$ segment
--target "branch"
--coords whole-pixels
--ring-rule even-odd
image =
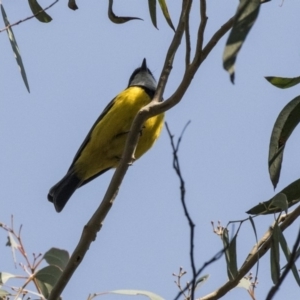
[[[33,15],[26,18],[18,21],[0,30],[0,33],[7,30],[8,29],[12,27],[20,24],[21,23],[31,19],[35,17],[41,13],[49,9],[56,4],[59,0],[55,0],[54,2],[47,7],[41,10]]]
[[[134,120],[127,138],[125,148],[121,159],[100,205],[92,217],[84,228],[81,238],[60,278],[54,287],[48,299],[49,300],[57,300],[66,286],[82,260],[92,242],[96,239],[97,233],[101,230],[104,219],[111,208],[120,186],[129,166],[140,135],[140,130],[145,121],[151,116],[152,111],[148,110],[149,104],[138,113]],[[184,21],[190,1],[183,1],[182,11],[177,29],[168,51],[161,77],[159,81],[157,90],[152,102],[157,104],[161,98],[171,70],[173,59],[181,41],[184,30]]]
[[[173,140],[174,136],[171,133],[167,123],[165,123],[168,134],[170,138],[172,150],[173,150],[173,167],[179,179],[180,183],[181,198],[181,202],[183,207],[184,213],[188,221],[190,229],[190,258],[193,278],[192,282],[191,291],[191,295],[190,300],[194,300],[194,295],[197,275],[196,272],[196,268],[194,254],[194,239],[195,225],[188,211],[185,199],[185,183],[182,175],[181,172],[178,155],[177,154],[179,150],[179,148],[184,132],[188,125],[189,125],[190,121],[185,125],[185,126],[179,138],[178,139],[176,147]]]
[[[214,39],[215,43],[211,44],[209,50],[204,58],[197,64],[193,62],[186,71],[182,80],[178,88],[170,98],[162,102],[161,101],[172,67],[173,61],[182,39],[185,28],[185,20],[192,0],[182,1],[182,8],[177,29],[167,52],[165,62],[157,87],[155,94],[151,103],[141,109],[136,116],[133,122],[127,138],[123,154],[119,164],[114,174],[103,199],[100,205],[90,220],[84,228],[81,238],[58,282],[54,287],[48,299],[49,300],[57,300],[82,260],[90,245],[96,239],[97,233],[102,229],[102,224],[113,203],[123,179],[131,162],[139,138],[140,130],[146,120],[154,116],[162,113],[170,109],[180,102],[191,82],[201,63],[219,40],[230,28],[226,23],[221,28],[213,37],[218,36]]]
[[[185,22],[185,31],[186,49],[186,54],[185,58],[186,70],[190,64],[191,47],[190,34],[189,23],[189,19],[192,2],[191,0],[188,10],[188,11],[186,15]]]
[[[234,280],[228,282],[215,291],[199,299],[203,300],[215,300],[220,298],[228,292],[238,285],[239,281],[243,278],[264,254],[269,250],[271,242],[270,238],[272,234],[273,228],[276,222],[276,220],[271,228],[264,235],[257,244],[248,255],[244,263],[240,269],[237,276]],[[281,223],[279,226],[282,232],[292,224],[300,215],[300,205],[295,210],[288,214],[281,217]]]

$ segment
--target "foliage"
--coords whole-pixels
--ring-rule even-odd
[[[158,0],[163,15],[168,25],[175,33],[166,57],[165,63],[156,93],[151,104],[136,117],[129,135],[122,159],[109,188],[110,193],[106,194],[102,205],[88,223],[77,246],[70,259],[67,252],[53,247],[43,255],[33,255],[32,262],[27,255],[21,237],[21,228],[17,234],[13,227],[1,224],[2,228],[8,233],[8,245],[12,250],[13,255],[16,265],[16,256],[20,254],[25,262],[19,264],[26,275],[17,275],[4,272],[0,272],[0,299],[10,296],[17,298],[30,293],[44,299],[57,299],[70,279],[102,225],[103,220],[109,211],[112,202],[126,172],[126,165],[132,157],[142,124],[146,119],[169,109],[179,103],[199,68],[219,40],[230,30],[223,55],[223,67],[228,71],[231,81],[234,82],[235,74],[235,62],[243,44],[258,18],[261,5],[268,1],[254,0],[241,0],[234,15],[216,31],[204,46],[204,34],[206,27],[206,0],[200,0],[200,16],[198,32],[196,38],[195,56],[191,57],[191,41],[189,25],[189,14],[191,9],[192,1],[183,1],[182,9],[177,28],[174,26],[165,0]],[[190,258],[193,272],[191,281],[183,287],[180,281],[185,272],[181,267],[178,275],[174,275],[177,279],[176,284],[179,289],[179,293],[176,299],[182,296],[186,299],[194,299],[194,293],[197,287],[208,279],[208,275],[199,277],[205,267],[218,259],[224,254],[227,269],[228,281],[221,288],[200,299],[218,299],[235,287],[241,287],[247,290],[251,298],[255,300],[254,289],[257,283],[259,259],[270,249],[270,275],[275,285],[266,299],[271,299],[282,283],[287,273],[291,271],[299,287],[300,279],[295,263],[300,254],[300,232],[291,251],[283,233],[300,215],[299,205],[293,212],[288,212],[289,208],[299,202],[300,196],[300,179],[295,180],[270,199],[251,208],[247,213],[253,215],[244,220],[230,221],[225,228],[219,223],[214,232],[221,238],[223,245],[223,250],[215,255],[211,260],[197,270],[194,255],[194,229],[195,225],[189,214],[185,201],[185,190],[184,179],[180,169],[178,153],[181,135],[176,145],[173,141],[173,136],[168,128],[173,154],[173,166],[180,182],[180,195],[184,212],[190,226]],[[271,181],[275,189],[279,181],[285,145],[294,130],[300,122],[300,96],[297,96],[282,109],[275,122],[270,140],[268,164]],[[39,22],[48,23],[53,19],[46,11],[59,1],[57,0],[43,9],[36,0],[28,0],[33,15],[25,19],[11,24],[1,3],[2,17],[6,27],[2,30],[7,32],[18,65],[25,85],[29,93],[29,86],[20,52],[12,27],[35,17]],[[168,99],[161,103],[161,99],[171,70],[174,58],[182,39],[184,32],[186,37],[185,43],[186,49],[185,62],[186,66],[183,78],[176,92]],[[245,222],[250,223],[255,236],[256,242],[243,264],[238,266],[237,258],[238,254],[237,247],[239,230]],[[280,213],[274,216],[275,221],[262,237],[258,240],[254,218],[260,215]],[[300,83],[300,77],[288,78],[268,76],[267,80],[276,87],[284,89],[292,87]],[[150,292],[137,290],[118,290],[109,292],[89,295],[88,300],[104,294],[143,295],[151,299],[162,299],[161,297]],[[138,17],[124,16],[116,16],[113,10],[113,0],[108,0],[108,17],[114,24],[121,24],[134,20],[142,20]],[[157,29],[157,21],[156,0],[148,0],[148,8],[153,26]],[[24,279],[23,285],[18,290],[6,284],[13,279]],[[238,229],[230,238],[228,226],[233,223],[239,223]],[[287,262],[283,268],[280,264],[280,254],[282,250]],[[74,10],[78,8],[75,0],[69,0],[68,7]],[[257,269],[254,279],[250,270],[257,263]],[[26,289],[30,283],[35,286],[37,292]],[[39,269],[41,262],[45,262],[49,265]]]

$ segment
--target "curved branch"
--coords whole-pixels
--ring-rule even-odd
[[[263,255],[269,250],[271,242],[270,238],[272,234],[273,228],[276,220],[273,225],[264,235],[257,244],[248,255],[244,263],[240,269],[237,276],[234,280],[228,282],[215,291],[199,299],[203,300],[215,300],[220,298],[228,292],[238,285],[239,281],[244,277]],[[292,224],[300,215],[300,205],[295,210],[288,214],[281,217],[280,221],[281,223],[279,226],[282,232]]]
[[[148,110],[149,105],[139,112],[133,121],[126,143],[122,158],[114,174],[102,201],[100,205],[94,214],[84,228],[80,240],[73,253],[66,267],[47,300],[57,300],[66,286],[79,265],[83,259],[92,242],[96,239],[97,233],[102,228],[102,224],[107,214],[111,208],[114,200],[116,197],[120,186],[132,159],[140,134],[140,130],[145,121],[151,116],[152,110]],[[180,44],[184,31],[185,17],[190,0],[188,1],[183,1],[183,5],[178,27],[168,51],[164,67],[158,85],[155,96],[152,102],[154,106],[158,104],[158,99],[162,99],[161,98],[170,73],[173,60],[176,52]]]

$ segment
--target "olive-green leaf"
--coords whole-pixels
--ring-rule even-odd
[[[272,200],[271,205],[272,206],[276,207],[287,213],[288,205],[288,203],[286,195],[283,193],[279,193],[275,195]]]
[[[169,26],[175,31],[175,28],[172,22],[170,15],[168,11],[167,5],[165,0],[158,0],[159,3],[164,16]]]
[[[77,10],[78,8],[78,7],[75,0],[69,0],[68,3],[68,7],[73,10]]]
[[[143,19],[136,17],[128,17],[122,16],[120,17],[115,15],[112,8],[113,4],[113,0],[109,0],[108,16],[111,21],[116,24],[122,24],[129,21],[134,20],[143,20]]]
[[[292,87],[300,83],[300,76],[298,77],[290,78],[278,77],[268,76],[264,78],[268,81],[273,85],[279,88],[284,89]]]
[[[49,265],[52,265],[56,266],[62,270],[64,270],[69,260],[69,253],[65,250],[60,249],[56,248],[51,248],[50,250],[45,253],[43,257]]]
[[[279,180],[281,168],[283,157],[284,148],[287,141],[290,136],[300,121],[300,96],[297,96],[284,107],[278,116],[275,122],[270,139],[269,154],[268,163],[269,161],[269,174],[272,183],[275,189]]]
[[[289,262],[291,253],[284,236],[278,225],[275,230],[276,230],[279,238],[279,242],[285,256],[288,262]],[[291,269],[295,279],[298,285],[300,286],[300,279],[298,271],[295,265],[295,263],[293,263]],[[277,223],[276,224],[277,226]]]
[[[280,276],[280,266],[279,262],[280,258],[279,245],[279,239],[278,230],[276,230],[276,227],[278,227],[277,223],[276,223],[273,229],[273,232],[271,237],[270,256],[271,276],[272,280],[274,284],[277,284]]]
[[[49,266],[47,266],[44,268],[38,271],[35,275],[36,281],[45,298],[48,298],[54,286],[60,277],[62,273],[62,271],[57,267],[53,265]]]
[[[227,267],[227,272],[229,280],[232,280],[237,276],[238,272],[237,264],[236,247],[236,241],[237,235],[235,235],[233,239],[230,242],[229,239],[228,232],[227,228],[224,228],[221,238],[223,242],[225,250],[225,256]]]
[[[208,279],[210,275],[209,274],[205,274],[207,275],[202,276],[196,280],[195,285],[195,290],[196,290],[202,286]]]
[[[116,291],[111,291],[107,293],[116,294],[127,295],[138,296],[140,295],[148,297],[151,300],[165,300],[160,296],[151,292],[146,291],[142,290],[114,290]]]
[[[43,9],[36,0],[28,0],[29,4],[30,7],[32,12],[35,16],[40,22],[47,23],[52,21],[52,19]]]
[[[254,215],[263,214],[271,214],[282,211],[282,209],[278,207],[273,205],[273,199],[278,196],[277,195],[282,193],[285,194],[288,205],[288,207],[290,207],[294,205],[300,201],[300,179],[298,179],[286,187],[269,200],[264,202],[260,203],[249,210],[246,213]]]
[[[154,27],[158,29],[157,26],[156,9],[156,0],[148,0],[149,11],[152,23],[153,23]]]
[[[30,91],[27,79],[26,74],[22,60],[18,46],[14,35],[11,27],[9,27],[10,25],[6,13],[4,9],[3,4],[0,4],[1,5],[1,9],[2,15],[5,25],[7,28],[7,32],[11,45],[12,48],[18,65],[19,65],[22,77],[28,92],[30,92]]]
[[[223,57],[223,65],[224,69],[228,71],[231,79],[232,83],[234,83],[235,69],[235,62],[238,54],[249,32],[256,20],[259,12],[260,6],[260,0],[240,0],[239,6],[238,6],[233,27],[230,33],[224,50]]]

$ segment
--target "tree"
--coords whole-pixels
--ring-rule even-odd
[[[179,85],[179,89],[175,88],[171,89],[170,94],[172,94],[173,90],[177,90],[177,94],[174,95],[176,96],[171,97],[171,101],[170,99],[169,101],[165,95],[164,98],[167,99],[162,105],[159,105],[151,106],[150,113],[156,113],[161,109],[165,109],[169,108],[173,105],[174,105],[181,100],[183,95],[185,91],[188,87],[197,70],[197,69],[202,62],[203,58],[206,58],[215,45],[216,42],[229,30],[234,23],[233,19],[229,19],[229,21],[225,23],[225,27],[221,28],[216,35],[213,34],[209,35],[209,31],[205,31],[206,27],[206,20],[205,15],[206,15],[204,7],[205,7],[205,1],[200,1],[202,16],[202,21],[200,24],[200,31],[199,29],[200,34],[200,38],[197,44],[195,41],[192,37],[193,37],[192,33],[191,35],[192,49],[197,45],[202,49],[202,44],[205,45],[203,49],[202,55],[199,55],[199,51],[196,51],[196,53],[195,60],[191,59],[192,62],[191,67],[188,67],[188,71],[184,73],[186,76],[184,77],[183,84]],[[136,120],[136,124],[132,131],[131,138],[128,143],[129,147],[125,148],[128,150],[124,154],[123,160],[124,162],[123,166],[126,166],[126,158],[128,162],[129,161],[132,151],[134,147],[134,142],[138,138],[138,134],[140,125],[138,125],[143,123],[143,118],[145,118],[149,117],[149,115],[145,109],[144,113],[140,115],[140,120],[138,117]],[[160,81],[158,90],[157,95],[157,99],[159,99],[164,89],[163,84],[166,80],[170,71],[171,71],[171,67],[173,63],[173,57],[174,57],[173,53],[169,51],[167,54],[167,58],[164,66],[162,80]],[[173,43],[170,49],[173,50],[179,45],[183,32],[187,30],[187,27],[183,24],[186,24],[183,22],[182,24],[178,26],[175,34],[175,38],[173,39]],[[251,5],[254,5],[254,9],[252,13],[250,10],[250,20],[247,20],[249,21],[245,23],[246,24],[246,28],[242,27],[247,31],[247,25],[249,29],[250,24],[252,24],[255,19],[255,12],[258,12],[258,8],[260,7],[260,3],[257,3],[257,1],[247,1],[244,3]],[[191,24],[190,30],[196,37],[196,30],[192,25],[194,24],[193,17],[194,17],[192,14],[191,21],[190,25]],[[213,160],[217,160],[218,158],[216,154],[224,156],[226,151],[220,150],[222,151],[217,151],[215,155],[211,155],[213,156]],[[213,178],[213,183],[217,182],[217,186],[219,187],[220,185],[218,179],[217,173],[215,176],[206,176],[212,178]],[[230,72],[231,76],[231,79],[233,79],[232,65],[228,65],[226,62],[225,65]],[[188,7],[191,2],[187,1],[182,5],[187,12],[190,8]],[[188,55],[181,55],[181,66],[183,65],[182,58],[186,57],[184,58],[187,63],[189,59],[188,60]],[[120,167],[119,171],[119,175],[115,175],[114,178],[116,179],[120,179],[121,177],[120,173],[122,169]],[[245,134],[244,134],[240,136],[244,139],[248,137],[249,137],[249,131],[247,131],[247,135]],[[244,24],[243,22],[245,20],[244,16],[246,16],[242,13],[243,14],[239,15],[242,19],[242,25]],[[244,170],[246,170],[245,168],[241,168],[240,176],[244,175]],[[194,146],[195,139],[196,139],[194,135],[192,139],[193,143],[187,144]],[[271,239],[269,243],[271,243],[271,240],[273,245],[279,245],[276,242]],[[197,23],[196,28],[198,27],[199,19],[198,17],[195,17]],[[223,173],[222,168],[217,167],[218,172],[219,172]],[[206,32],[207,36],[207,37],[204,35],[205,38],[202,38],[202,33]],[[181,19],[186,21],[186,18],[184,14],[183,14]],[[238,105],[237,104],[231,109],[237,109]],[[277,278],[273,278],[274,281],[278,280],[278,272],[277,273]],[[232,61],[231,59],[225,59],[225,62]],[[246,158],[250,157],[251,153],[247,153],[247,157]],[[194,8],[194,4],[193,9],[191,12],[198,11]],[[193,49],[191,52],[191,58],[193,58]],[[256,239],[252,239],[252,244],[254,244]],[[203,150],[203,144],[202,146],[197,149]],[[238,122],[239,126],[242,126],[242,122]],[[208,194],[211,196],[208,198],[214,198],[212,194]],[[247,209],[251,208],[251,205],[247,205]],[[222,23],[220,24],[216,24],[217,29]],[[199,92],[197,92],[196,97],[200,96]],[[110,200],[110,197],[107,198],[107,204]],[[178,71],[182,69],[182,66],[180,69],[180,66],[178,66]],[[232,34],[229,40],[230,41],[232,41]],[[258,143],[250,143],[250,145],[256,144],[255,145]],[[234,150],[230,149],[230,152],[234,152]],[[276,265],[275,263],[275,268],[278,267],[277,263]],[[113,52],[114,48],[113,46],[111,50]],[[257,203],[262,201],[260,200],[255,202]],[[234,219],[240,219],[240,217],[238,217]],[[245,4],[242,2],[241,1],[241,5]],[[213,36],[213,39],[210,39],[211,36]],[[115,186],[115,187],[118,186],[118,182]],[[295,200],[293,199],[288,199],[288,201],[291,200]],[[295,240],[295,237],[293,237],[292,240]],[[205,261],[202,258],[201,262]],[[118,47],[118,54],[120,50]],[[179,73],[183,75],[184,72]],[[280,204],[281,209],[282,208],[282,204]],[[296,213],[293,214],[296,214],[298,210],[295,210]],[[255,221],[256,226],[257,228],[256,219]],[[178,64],[179,65],[179,57],[178,59]],[[269,5],[269,3],[267,4],[263,4],[265,5]],[[170,16],[173,16],[172,12]],[[233,37],[236,36],[233,33]],[[187,50],[190,47],[186,47]],[[215,83],[215,79],[212,81]],[[204,91],[202,95],[205,95]],[[185,124],[181,124],[181,128],[183,125]],[[255,194],[251,197],[255,197]],[[214,153],[213,149],[211,152]],[[244,9],[242,11],[245,13]],[[216,146],[218,144],[215,144],[215,148]],[[98,221],[99,223],[99,219],[97,217]],[[207,39],[207,42],[204,40]],[[256,203],[252,203],[253,204],[252,206]],[[232,32],[234,33],[234,29]],[[249,63],[248,61],[248,65],[249,67]],[[215,88],[215,84],[213,85]],[[241,95],[245,95],[244,93]],[[270,125],[271,129],[272,125]],[[204,144],[205,146],[208,144]],[[215,216],[211,216],[211,218],[213,217]],[[242,73],[241,71],[239,74]],[[214,252],[217,252],[217,248],[216,251]],[[228,271],[232,271],[232,268],[231,270]],[[194,279],[196,280],[195,276]],[[189,45],[189,43],[186,44]],[[201,119],[200,116],[199,119]],[[219,130],[221,130],[220,127]],[[269,195],[268,198],[270,198]],[[282,203],[282,201],[279,202]],[[228,49],[231,50],[233,49]],[[188,63],[186,64],[189,65]],[[155,105],[155,100],[154,103]],[[215,114],[215,109],[214,112]],[[240,214],[235,214],[238,215]],[[273,252],[275,251],[274,249]],[[196,261],[198,260],[197,258]],[[273,267],[274,268],[274,264]]]

